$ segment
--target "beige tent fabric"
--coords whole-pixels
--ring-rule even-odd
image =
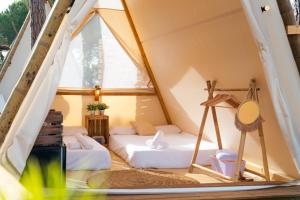
[[[298,169],[298,173],[300,170],[300,133],[299,135],[300,128],[299,124],[300,112],[299,106],[300,90],[300,80],[296,65],[286,36],[286,32],[283,25],[276,1],[266,0],[260,2],[243,0],[242,2],[254,35],[259,49],[261,58],[264,68],[265,76],[268,82],[268,86],[272,96],[273,105],[274,105],[278,121],[285,139],[289,145],[289,147],[294,157],[294,161]],[[271,11],[263,14],[259,9],[264,5],[271,5]]]
[[[128,21],[125,13],[123,10],[107,9],[97,9],[97,12],[102,18],[113,34],[134,61],[140,66],[144,66],[144,63],[137,44]]]
[[[128,54],[138,67],[140,67],[140,74],[141,80],[146,80],[150,83],[150,80],[145,69],[144,61],[142,56],[140,52],[136,41],[124,10],[113,9],[103,8],[99,8],[98,7],[97,12],[101,17],[120,44]],[[150,84],[149,87],[152,87],[152,84]]]

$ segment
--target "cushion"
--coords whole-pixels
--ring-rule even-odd
[[[88,135],[88,130],[87,132],[86,128],[79,126],[64,126],[63,129],[63,135],[66,136],[70,136],[78,134],[83,135]]]
[[[0,112],[1,114],[3,110],[6,103],[4,98],[2,94],[0,94]]]
[[[132,122],[132,124],[136,131],[138,135],[145,136],[150,136],[155,134],[156,132],[156,130],[154,126],[150,123],[146,121],[134,121],[136,122]]]
[[[136,134],[136,130],[134,128],[130,126],[131,127],[121,126],[116,126],[118,127],[114,127],[110,130],[110,134],[113,135],[134,135]]]
[[[165,134],[177,134],[182,132],[182,130],[175,125],[162,125],[160,126],[156,126],[156,130],[158,131],[159,130],[163,131]]]

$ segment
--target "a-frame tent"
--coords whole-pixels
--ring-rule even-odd
[[[299,128],[296,122],[299,111],[297,104],[299,98],[299,77],[285,34],[276,3],[272,1],[266,1],[262,3],[257,1],[230,1],[227,8],[213,0],[210,4],[212,12],[204,12],[209,8],[205,7],[202,13],[207,14],[206,19],[199,20],[198,9],[190,13],[185,13],[184,17],[174,23],[172,18],[182,9],[180,2],[174,3],[167,1],[158,7],[164,9],[169,16],[160,23],[159,19],[163,14],[156,17],[150,13],[155,8],[155,3],[147,2],[148,8],[137,1],[123,1],[126,14],[137,41],[140,51],[149,73],[152,77],[152,81],[161,99],[167,99],[169,111],[178,105],[190,110],[195,109],[178,97],[178,102],[170,97],[168,83],[163,81],[162,75],[166,76],[169,71],[164,69],[158,72],[165,67],[172,69],[174,62],[162,62],[162,58],[153,54],[147,56],[143,48],[147,47],[148,52],[165,53],[170,51],[169,57],[175,60],[182,55],[185,59],[178,64],[188,64],[187,59],[191,61],[190,65],[197,64],[196,59],[207,61],[204,56],[208,56],[210,60],[217,61],[217,55],[210,53],[217,49],[225,54],[226,49],[233,50],[235,45],[239,45],[244,39],[249,39],[244,43],[250,50],[245,48],[246,54],[239,54],[242,58],[236,57],[240,62],[235,62],[221,58],[229,63],[221,63],[226,67],[214,69],[210,62],[203,63],[209,65],[209,69],[197,68],[174,72],[178,76],[183,73],[188,77],[180,76],[178,82],[172,83],[174,92],[185,94],[181,84],[177,89],[176,84],[181,80],[188,83],[189,78],[202,79],[187,75],[195,75],[199,71],[203,72],[203,79],[215,78],[220,79],[220,86],[246,85],[250,77],[254,76],[259,77],[259,82],[265,93],[266,98],[261,98],[265,106],[262,110],[270,120],[269,131],[269,146],[276,162],[280,161],[280,165],[284,165],[283,159],[286,159],[289,166],[282,166],[287,169],[292,169],[292,175],[296,177],[299,173],[297,167],[300,161],[297,156],[299,151]],[[32,130],[37,132],[49,108],[55,95],[59,80],[55,75],[63,65],[67,47],[71,40],[72,34],[80,25],[94,5],[94,1],[76,1],[70,12],[63,21],[62,17],[70,2],[57,1],[47,25],[39,39],[25,70],[2,115],[0,124],[3,143],[1,147],[2,163],[13,171],[14,167],[21,172],[35,136],[31,135]],[[186,32],[200,41],[199,46],[212,48],[207,50],[208,54],[201,48],[203,56],[199,59],[199,53],[193,52],[198,48],[197,44],[191,48],[184,48],[186,43],[194,43],[187,37],[185,41],[180,41],[180,30],[192,31],[192,27],[196,27],[196,32]],[[208,35],[216,37],[219,29],[229,31],[223,34],[231,39],[232,45],[222,46],[223,39],[216,43],[214,47],[202,42],[199,38],[204,36],[207,40]],[[240,38],[238,34],[232,34],[237,31],[231,29],[230,23],[223,26],[208,23],[228,18],[237,20],[234,25],[242,24]],[[24,152],[23,157],[17,160],[7,155],[18,150],[8,152],[12,144]],[[174,112],[170,112],[174,121],[184,127],[191,123],[182,116],[175,116]],[[184,4],[189,8],[194,7],[199,9],[205,3],[201,1],[194,1],[190,4]],[[263,3],[269,3],[272,8],[270,13],[261,13],[261,7]],[[158,84],[154,82],[154,76],[147,58],[152,61],[152,65],[156,67],[156,74],[158,78]],[[245,57],[250,63],[249,53],[255,60],[249,64],[243,63],[246,67],[238,69],[237,64],[242,64]],[[196,87],[190,94],[194,94],[197,102],[204,97],[196,95],[200,88]],[[273,146],[281,146],[280,151],[286,152],[276,157],[277,150]],[[36,124],[34,128],[27,120],[34,116]],[[53,35],[49,39],[49,33],[58,29],[54,40]],[[162,86],[163,96],[158,91],[158,85]],[[186,24],[187,19],[195,19],[190,24]],[[156,25],[147,22],[153,22],[154,18],[158,21]],[[275,129],[280,126],[281,130],[275,130],[270,126],[275,126]],[[171,46],[173,41],[178,41],[175,46]],[[176,49],[176,45],[180,46],[184,50]],[[43,98],[47,97],[47,101],[39,102]],[[141,20],[143,14],[148,17]],[[255,146],[255,137],[251,144]],[[262,61],[257,58],[260,53]],[[245,69],[248,74],[243,76]],[[166,26],[166,21],[172,25]],[[240,39],[235,44],[234,39]],[[196,25],[203,25],[202,29]],[[36,108],[39,112],[32,112]],[[283,48],[274,48],[278,45]],[[167,81],[176,81],[175,78]],[[237,37],[233,39],[230,34]],[[272,144],[271,137],[275,139]],[[255,40],[258,46],[255,48]],[[38,49],[42,49],[38,55]],[[255,55],[251,55],[255,49]],[[221,66],[219,62],[214,64]],[[231,127],[226,131],[232,131]],[[229,116],[224,113],[223,117]],[[191,51],[185,53],[186,49]],[[200,85],[203,83],[195,81]],[[179,33],[175,37],[174,33]]]

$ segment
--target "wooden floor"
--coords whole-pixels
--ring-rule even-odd
[[[289,187],[280,187],[269,189],[246,191],[217,192],[186,193],[184,194],[171,194],[149,195],[113,195],[105,196],[104,200],[105,199],[120,200],[126,199],[135,200],[155,199],[153,200],[166,199],[182,200],[185,199],[275,199],[300,199],[300,186],[291,186]],[[163,169],[164,171],[171,172],[189,177],[195,179],[205,187],[209,186],[210,187],[224,186],[224,180],[219,180],[202,174],[198,174],[196,170],[193,174],[188,173],[188,169]],[[86,182],[87,178],[100,171],[67,171],[67,184],[69,188],[75,188],[88,189]],[[130,169],[131,167],[122,159],[112,152],[111,153],[112,161],[112,166],[111,170]],[[262,180],[258,177],[250,177],[255,179],[255,181],[259,181]],[[90,196],[95,199],[95,197],[92,193]],[[261,182],[255,182],[255,184],[260,184]],[[231,185],[230,183],[226,183],[226,185]],[[96,196],[97,200],[100,196]],[[244,183],[247,184],[253,184],[251,183]],[[162,169],[158,169],[161,171]]]
[[[91,176],[92,176],[100,171],[67,171],[67,182],[68,186],[72,187],[81,188],[89,188],[86,184],[86,180]],[[223,179],[223,181],[213,178],[209,176],[197,173],[197,170],[195,170],[195,173],[191,174],[192,173],[188,173],[188,169],[157,169],[160,171],[172,172],[173,173],[186,176],[192,178],[200,183],[221,183],[225,181]],[[131,169],[132,167],[128,165],[125,161],[114,153],[110,152],[112,160],[112,165],[111,170]],[[257,179],[259,179],[258,176]]]

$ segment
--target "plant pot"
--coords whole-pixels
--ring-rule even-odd
[[[95,112],[95,110],[91,110],[89,111],[90,115],[95,115],[96,110]]]
[[[102,115],[104,115],[105,110],[99,110],[99,114]]]

